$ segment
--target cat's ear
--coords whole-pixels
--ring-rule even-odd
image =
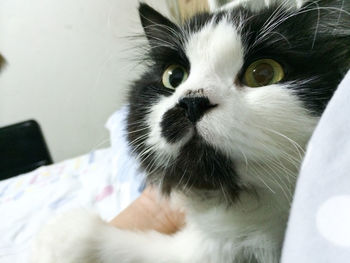
[[[167,18],[148,5],[144,3],[140,3],[139,9],[139,13],[142,25],[144,29],[146,36],[149,41],[151,45],[155,45],[155,46],[161,42],[166,43],[169,39],[169,37],[173,35],[179,29],[176,25]]]

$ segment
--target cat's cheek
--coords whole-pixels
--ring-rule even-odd
[[[161,98],[158,102],[150,108],[147,120],[147,125],[149,128],[149,133],[146,142],[146,146],[152,148],[161,159],[176,158],[179,153],[181,148],[191,139],[194,133],[193,127],[182,111],[176,107],[178,100],[176,96],[170,96],[172,97]]]

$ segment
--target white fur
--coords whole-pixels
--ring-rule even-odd
[[[50,224],[43,230],[36,245],[35,254],[33,263],[87,263],[91,262],[112,263],[207,263],[247,262],[278,263],[284,231],[297,174],[305,145],[317,121],[301,105],[297,98],[283,85],[274,85],[258,88],[236,86],[235,79],[243,64],[244,51],[239,32],[224,18],[219,24],[209,23],[199,32],[192,34],[186,45],[186,52],[191,64],[191,71],[188,79],[169,97],[162,97],[157,104],[149,110],[148,123],[151,133],[147,143],[149,150],[155,151],[159,156],[157,165],[164,165],[164,161],[176,157],[182,145],[190,139],[193,131],[189,132],[182,140],[174,145],[170,145],[162,138],[160,124],[163,114],[170,109],[190,90],[194,91],[201,88],[210,101],[219,105],[205,115],[197,125],[198,131],[209,144],[235,160],[236,168],[244,185],[255,188],[255,194],[244,192],[237,203],[230,208],[210,200],[202,201],[187,198],[178,194],[175,198],[180,198],[187,210],[187,226],[172,237],[153,232],[145,233],[118,230],[84,212],[56,220],[54,224]]]
[[[286,213],[283,218],[274,216],[272,221],[267,214],[271,212],[275,215],[278,204],[271,203],[269,207],[260,206],[258,201],[251,197],[247,197],[248,205],[244,205],[244,208],[239,205],[229,210],[224,206],[211,207],[210,205],[197,204],[193,207],[189,207],[187,227],[172,237],[155,232],[136,232],[121,230],[115,228],[102,221],[96,216],[85,211],[77,211],[57,218],[43,229],[37,239],[33,251],[32,263],[117,263],[206,263],[243,262],[247,255],[253,255],[263,262],[277,262],[279,257],[280,242],[282,238]],[[256,212],[249,214],[249,210],[255,211],[259,210],[265,217],[257,217]],[[246,218],[241,216],[247,214]]]

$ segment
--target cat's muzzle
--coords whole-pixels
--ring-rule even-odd
[[[166,139],[168,143],[177,143],[192,131],[196,132],[195,125],[208,111],[217,106],[210,103],[209,99],[207,97],[199,96],[188,96],[181,98],[176,106],[169,110],[164,114],[160,125],[162,130],[162,136]]]
[[[185,97],[181,99],[180,100],[178,106],[184,109],[186,117],[194,124],[198,122],[207,111],[216,106],[216,105],[211,104],[208,98],[206,97]]]

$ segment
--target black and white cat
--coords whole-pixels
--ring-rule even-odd
[[[307,1],[300,9],[281,4],[254,11],[247,7],[238,6],[212,13],[199,14],[181,25],[176,25],[147,5],[141,3],[139,10],[141,19],[149,44],[149,49],[146,55],[147,69],[137,82],[133,84],[130,95],[130,111],[128,119],[129,142],[139,158],[142,166],[148,173],[148,182],[159,187],[160,191],[185,207],[187,212],[187,223],[183,230],[171,236],[153,232],[144,233],[121,230],[111,227],[95,216],[78,212],[59,219],[45,228],[38,239],[33,262],[38,263],[198,263],[254,263],[278,263],[287,220],[298,171],[305,147],[322,113],[340,81],[350,67],[350,2],[342,0]]]

